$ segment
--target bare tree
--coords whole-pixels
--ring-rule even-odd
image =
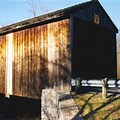
[[[1,29],[4,25],[0,23],[0,27]]]
[[[37,14],[42,14],[48,12],[49,11],[47,7],[43,4],[42,0],[28,0],[27,4],[29,5],[29,12],[35,17],[39,15]]]
[[[28,0],[28,2],[27,2],[29,6],[29,10],[35,18],[37,15],[38,8],[39,4],[37,0]]]

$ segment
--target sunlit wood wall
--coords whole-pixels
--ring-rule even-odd
[[[6,72],[5,74],[6,64],[6,36],[0,36],[0,93],[4,93],[5,91],[5,80],[6,76],[5,78]]]
[[[8,73],[9,65],[7,62],[8,58],[6,57],[10,56],[7,54],[9,49],[7,44],[9,37],[5,37],[8,35],[0,36],[0,93],[5,93],[6,85],[5,81],[10,81],[7,79],[12,79],[12,95],[28,97],[36,98],[40,98],[41,89],[45,87],[56,87],[57,85],[57,89],[68,90],[70,89],[71,61],[70,42],[69,19],[59,21],[50,23],[39,26],[18,31],[10,34],[13,34],[12,41],[12,54],[11,52],[12,58],[12,78],[6,77]],[[7,63],[7,68],[6,66]]]

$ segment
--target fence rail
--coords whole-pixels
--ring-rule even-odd
[[[92,79],[88,80],[82,80],[81,84],[83,85],[81,86],[89,86],[98,87],[102,87],[102,80],[98,79],[99,80],[95,79]],[[117,80],[112,79],[108,80],[107,84],[108,82],[108,87],[112,88],[116,87],[120,88],[120,79]],[[75,79],[72,79],[71,83],[73,87],[74,85],[75,87],[76,82],[75,84]]]

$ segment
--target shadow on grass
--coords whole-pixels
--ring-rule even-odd
[[[120,109],[120,106],[117,107],[117,108],[113,110],[107,115],[102,119],[105,120],[111,115],[109,114],[111,114],[115,112]]]
[[[85,103],[80,110],[74,117],[72,120],[74,120],[78,119],[79,115],[81,115],[82,114],[84,110],[87,105],[89,106],[91,111],[92,111],[92,107],[91,104],[89,104],[90,99],[94,97],[97,93],[91,96],[86,100],[84,99],[80,99],[85,102]],[[91,118],[94,120],[94,117]]]
[[[116,96],[111,97],[106,103],[105,103],[98,107],[92,111],[91,111],[83,117],[85,118],[83,119],[88,119],[88,118],[96,113],[103,108],[115,101],[115,100],[120,99],[120,97],[114,98]],[[114,110],[114,111],[115,112],[117,109]],[[111,114],[107,115],[107,118],[109,115]]]
[[[115,101],[119,99],[120,99],[120,96],[117,97],[117,94],[112,94],[114,95],[109,96],[109,100],[108,101],[103,103],[103,104],[98,107],[94,109],[93,108],[93,107],[90,102],[90,101],[94,96],[98,94],[98,91],[95,95],[95,93],[87,99],[79,98],[80,100],[84,101],[84,105],[81,106],[80,110],[75,116],[73,119],[74,120],[76,120],[80,114],[81,115],[84,111],[86,106],[89,106],[89,110],[90,110],[87,114],[83,115],[83,119],[88,120],[86,119],[90,119],[95,120],[95,114],[98,112],[100,112],[98,111],[105,107],[109,105]],[[119,106],[115,108],[112,109],[114,110],[109,111],[109,113],[105,116],[104,116],[103,120],[105,120],[113,113],[120,109],[120,106]]]

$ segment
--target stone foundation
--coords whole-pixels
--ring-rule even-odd
[[[41,108],[41,119],[44,120],[58,120],[59,113],[58,112],[58,99],[57,92],[55,90],[51,89],[43,89],[42,92]]]
[[[62,91],[57,92],[56,90],[52,89],[43,89],[42,92],[42,98],[41,102],[42,100],[41,107],[41,120],[83,120],[80,114],[79,113],[78,107],[77,106],[74,101],[74,100],[71,95],[70,92],[60,92]]]

